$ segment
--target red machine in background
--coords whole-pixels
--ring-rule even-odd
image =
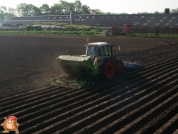
[[[124,24],[122,28],[120,27],[111,27],[111,35],[116,36],[121,35],[125,36],[123,35],[132,34],[134,33],[134,31],[135,25],[133,24]]]

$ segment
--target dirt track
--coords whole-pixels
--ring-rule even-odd
[[[124,60],[131,61],[135,61],[143,64],[146,68],[142,71],[129,74],[125,74],[107,83],[102,83],[88,90],[80,89],[75,90],[66,88],[46,87],[39,89],[37,88],[50,83],[50,74],[59,74],[59,68],[55,63],[55,59],[58,55],[65,54],[83,54],[85,49],[84,46],[87,37],[80,38],[70,37],[70,41],[67,37],[45,37],[11,36],[0,36],[0,64],[1,70],[0,84],[1,92],[1,96],[6,98],[0,100],[0,112],[1,122],[3,122],[3,117],[12,114],[17,116],[20,124],[19,129],[21,133],[104,133],[163,133],[173,133],[178,127],[178,117],[177,113],[178,109],[178,94],[177,90],[178,76],[178,52],[177,54],[178,46],[176,40],[145,39],[147,40],[133,38],[129,39],[103,38],[92,38],[91,41],[111,41],[116,44],[117,42],[121,47],[121,51],[114,50]],[[12,96],[14,90],[17,92],[24,92]],[[25,87],[25,90],[36,89],[29,92],[22,91]]]

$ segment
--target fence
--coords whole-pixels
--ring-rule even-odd
[[[133,28],[129,29],[130,30],[125,33],[128,35],[132,35],[140,37],[155,37],[170,38],[178,38],[178,27],[137,27]],[[122,34],[120,34],[121,32],[121,28],[113,27],[111,29],[111,35],[115,36],[120,35]],[[123,29],[122,29],[123,31],[125,30]]]
[[[151,27],[153,28],[147,27],[139,27],[141,28],[137,28],[133,29],[133,33],[134,32],[136,36],[145,37],[157,37],[172,38],[178,38],[178,27]]]

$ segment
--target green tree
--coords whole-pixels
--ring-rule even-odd
[[[117,13],[105,12],[107,13],[102,13],[105,14],[110,15],[115,14]]]
[[[91,9],[91,13],[94,14],[103,14],[103,12],[101,10],[97,9]]]
[[[2,6],[0,8],[0,22],[2,23],[6,21],[11,19],[12,18],[16,16],[15,13],[16,10],[10,7],[7,9],[6,7]]]
[[[129,14],[124,12],[123,13],[119,13],[117,14],[124,15]]]
[[[14,9],[10,7],[8,9],[4,14],[5,21],[6,20],[10,20],[12,18],[16,16],[15,13],[15,9]]]
[[[82,2],[81,4],[80,0],[76,0],[73,4],[74,4],[74,7],[75,13],[80,14],[82,13]]]
[[[82,8],[82,13],[85,14],[91,14],[90,7],[86,5],[83,5]]]
[[[136,14],[151,14],[148,12],[139,12]]]
[[[62,8],[60,4],[53,4],[55,5],[51,6],[50,10],[50,14],[53,15],[57,15],[64,14],[62,10]]]
[[[155,10],[154,14],[160,14],[160,12],[156,11]]]
[[[1,11],[6,12],[7,10],[8,9],[4,6],[1,6],[0,9]]]
[[[17,8],[18,11],[21,16],[34,16],[41,15],[40,9],[37,7],[31,4],[22,3],[18,5]]]
[[[75,11],[75,7],[73,3],[65,2],[67,1],[60,0],[60,4],[63,12],[65,14],[70,14],[70,13]]]
[[[0,18],[2,24],[3,23],[5,18],[5,14],[7,9],[5,6],[1,6],[0,9],[0,16],[1,14]]]
[[[39,8],[31,4],[30,5],[32,6],[30,6],[33,14],[31,15],[34,16],[41,15],[41,12]]]
[[[41,14],[45,15],[49,15],[51,11],[49,10],[51,10],[48,4],[44,4],[39,8],[41,13]]]
[[[172,8],[171,13],[178,13],[178,8],[177,9],[173,9]]]

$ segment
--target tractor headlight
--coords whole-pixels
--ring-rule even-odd
[[[102,60],[96,57],[94,61],[94,65],[98,65],[101,61]]]
[[[97,59],[97,62],[100,62],[101,60],[102,59]]]

